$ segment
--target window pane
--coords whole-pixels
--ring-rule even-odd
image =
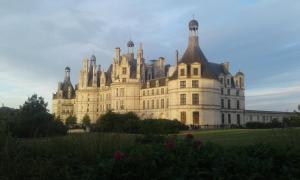
[[[186,105],[186,94],[181,94],[180,97],[180,104],[182,105]]]
[[[199,87],[198,80],[192,80],[192,88],[198,88]]]
[[[180,81],[180,88],[186,88],[186,81]]]
[[[199,94],[192,94],[192,104],[195,105],[199,105]]]

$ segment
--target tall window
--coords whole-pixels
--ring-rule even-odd
[[[186,88],[186,81],[180,81],[180,88]]]
[[[197,80],[192,80],[192,88],[198,88],[199,86],[199,81]]]
[[[227,79],[227,84],[229,87],[230,83],[230,79]]]
[[[186,105],[186,94],[180,94],[180,105]]]
[[[152,95],[154,95],[154,89],[152,89]]]
[[[228,114],[228,124],[231,124],[231,114]]]
[[[151,108],[154,109],[154,100],[152,100],[151,104]]]
[[[164,99],[161,99],[161,108],[164,108]]]
[[[164,94],[164,88],[161,88],[161,94]]]
[[[186,112],[181,112],[180,115],[180,119],[183,124],[186,124]]]
[[[227,105],[229,110],[231,107],[231,102],[232,101],[228,100],[228,104]]]
[[[124,96],[125,94],[125,89],[124,88],[120,88],[120,96]]]
[[[122,74],[126,74],[127,69],[128,68],[124,67],[122,69]]]
[[[180,76],[185,76],[185,69],[180,69]]]
[[[195,125],[199,125],[199,112],[197,111],[195,112],[193,112],[193,124]]]
[[[239,94],[239,90],[236,90],[236,96],[239,96],[240,92]]]
[[[143,109],[145,109],[145,99],[143,102]]]
[[[225,94],[224,93],[224,89],[222,87],[221,89],[221,95]]]
[[[122,82],[125,83],[126,82],[126,78],[122,78]]]
[[[157,99],[156,102],[156,107],[158,110],[159,106],[159,99]]]
[[[227,89],[227,95],[230,95],[230,89]]]
[[[149,100],[147,100],[147,109],[149,109]]]
[[[195,105],[199,105],[199,94],[192,94],[192,104]]]
[[[224,83],[224,79],[222,78],[220,78],[221,85],[222,84]]]
[[[198,68],[193,68],[193,75],[197,76],[198,74]]]
[[[170,107],[169,106],[169,101],[170,100],[166,99],[166,108]]]
[[[240,109],[240,103],[238,99],[237,102],[237,109]]]
[[[240,114],[237,114],[237,124],[240,125]]]
[[[222,124],[225,124],[225,115],[226,114],[222,113]]]
[[[121,110],[125,109],[124,105],[124,102],[125,101],[121,100],[120,105],[120,109],[123,109]]]
[[[221,99],[221,108],[224,108],[224,99]]]

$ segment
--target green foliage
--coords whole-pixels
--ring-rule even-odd
[[[48,104],[46,103],[42,97],[38,97],[37,94],[33,94],[31,97],[30,96],[26,102],[21,106],[20,107],[20,112],[22,116],[22,118],[30,118],[33,114],[44,113],[48,112],[47,107]]]
[[[158,119],[146,119],[141,121],[140,122],[140,129],[139,131],[144,134],[173,134],[178,133],[183,130],[187,130],[189,128],[177,120]]]
[[[290,118],[286,118],[283,120],[285,125],[288,127],[300,127],[300,116],[299,114],[296,116],[294,116]]]
[[[100,116],[99,119],[97,119],[95,127],[92,129],[95,131],[110,132],[137,133],[138,125],[138,123],[139,119],[137,115],[131,112],[130,112],[123,114],[115,113],[111,111],[108,111],[108,112]]]
[[[87,114],[83,117],[82,121],[82,125],[85,127],[90,127],[91,125],[91,119],[90,118]]]
[[[38,96],[34,94],[18,109],[7,108],[5,107],[0,109],[0,121],[5,122],[7,130],[13,136],[24,138],[33,137],[38,137],[58,135],[62,135],[66,134],[67,130],[65,126],[60,121],[56,121],[52,115],[48,113],[47,107],[47,103],[45,103],[43,98]]]
[[[65,123],[68,128],[72,128],[75,124],[76,126],[77,120],[75,116],[74,116],[70,116],[66,118]]]
[[[247,122],[246,124],[246,128],[253,129],[258,129],[273,128],[281,128],[283,127],[283,123],[280,123],[278,120],[274,119],[272,121],[268,123],[258,122]]]
[[[174,120],[160,119],[152,119],[140,120],[138,116],[135,113],[131,112],[123,114],[115,113],[111,111],[110,111],[100,116],[92,130],[94,131],[111,132],[133,133],[148,134],[163,134],[178,133],[179,131],[188,129],[189,128],[178,121]]]
[[[167,136],[146,135],[146,136],[137,135],[115,134],[104,133],[90,134],[79,134],[62,137],[56,137],[44,139],[41,138],[37,139],[17,141],[13,139],[6,141],[6,146],[0,149],[0,179],[9,179],[13,180],[28,179],[41,179],[45,180],[56,179],[87,179],[91,180],[102,179],[299,179],[300,175],[300,144],[296,142],[287,146],[280,144],[272,144],[256,143],[240,147],[238,143],[234,146],[222,146],[208,142],[200,143],[198,137],[190,138],[179,138]],[[135,142],[133,137],[138,137]]]

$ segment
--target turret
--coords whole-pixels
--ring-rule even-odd
[[[96,57],[97,56],[93,55],[91,57],[91,66],[90,68],[92,76],[92,87],[97,87],[97,68],[96,61]]]
[[[137,73],[136,71],[137,75],[137,79],[140,79],[141,77],[141,68],[143,61],[143,53],[142,44],[141,42],[139,49],[138,48],[137,59]]]
[[[65,73],[64,80],[66,81],[70,81],[70,67],[67,66],[65,69]]]
[[[133,53],[134,45],[133,41],[129,40],[127,44],[128,49],[128,53]]]

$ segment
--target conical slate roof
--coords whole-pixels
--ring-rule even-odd
[[[201,49],[200,48],[197,36],[190,36],[189,39],[188,46],[184,54],[179,62],[180,63],[184,62],[182,63],[190,64],[195,62],[199,62],[201,64],[206,64],[208,62]]]

